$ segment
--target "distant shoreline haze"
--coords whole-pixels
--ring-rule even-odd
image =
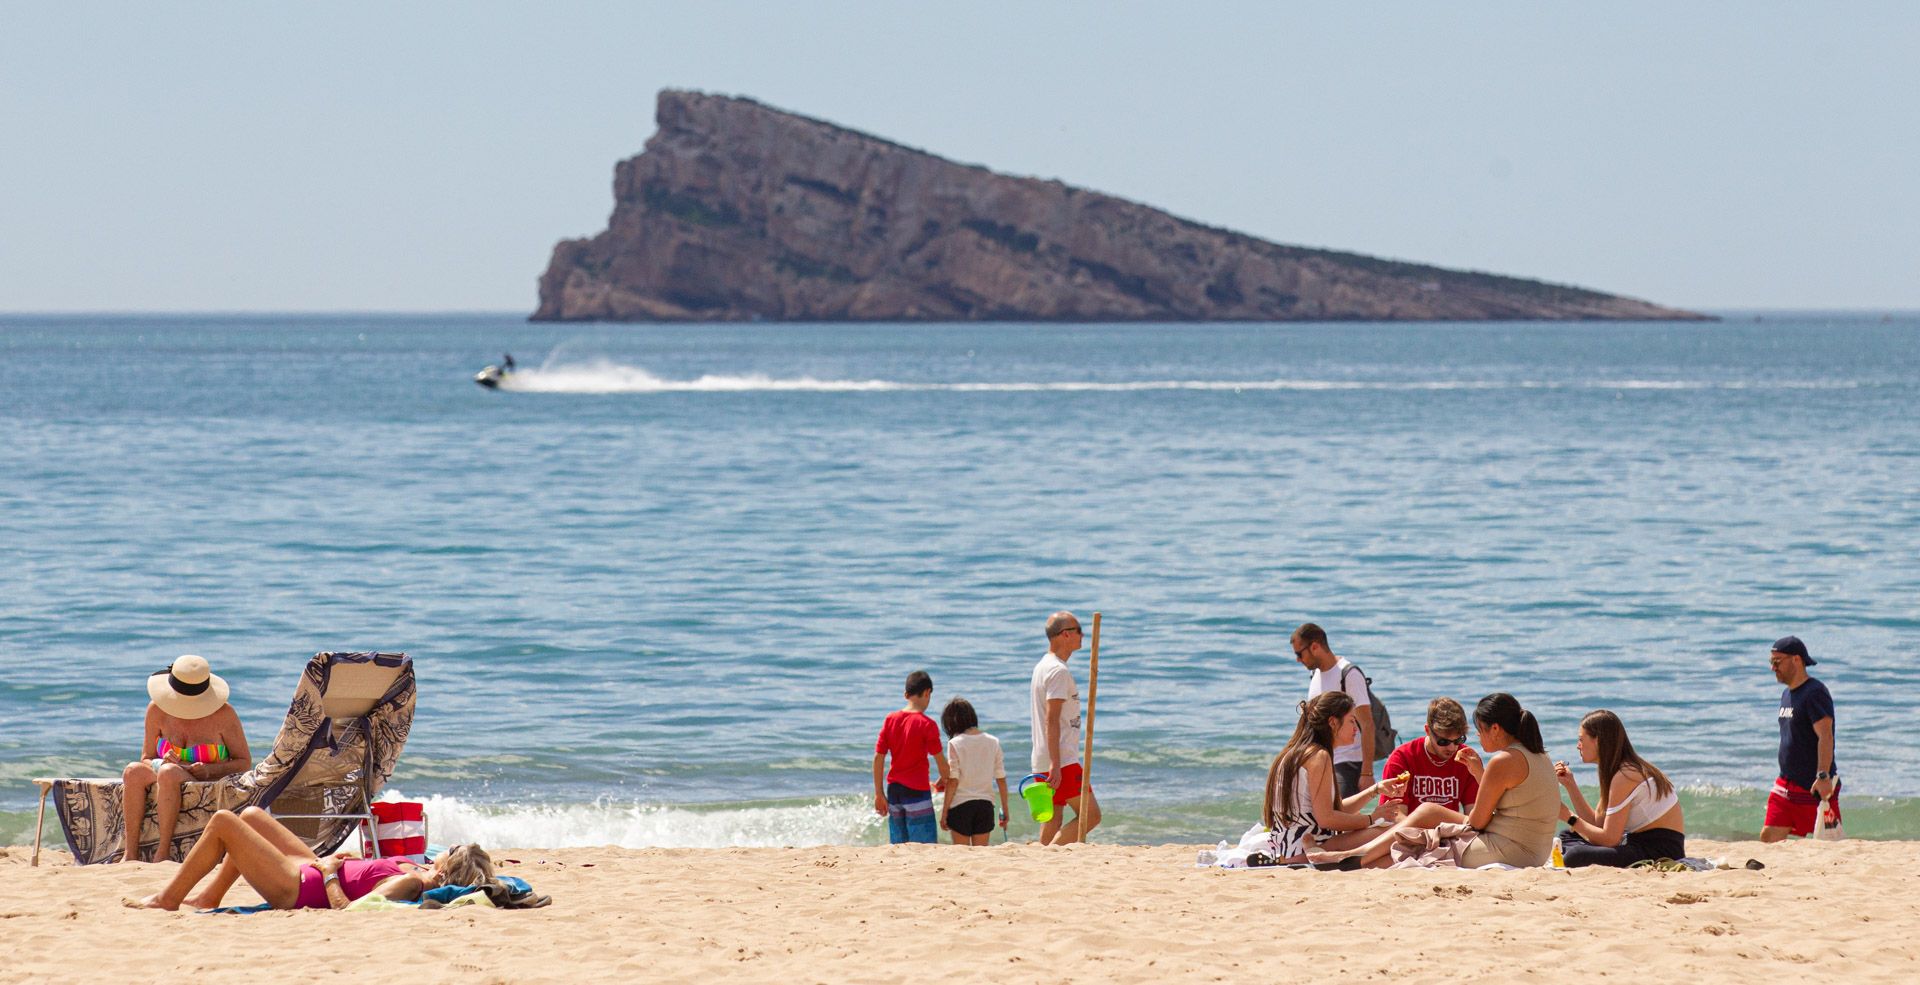
[[[746,99],[668,89],[657,97],[657,131],[640,154],[615,169],[615,208],[604,233],[558,243],[540,286],[535,321],[1121,322],[1711,320],[1713,316],[1566,285],[1269,242],[1056,181],[1004,175]]]

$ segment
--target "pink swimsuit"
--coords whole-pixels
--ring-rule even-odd
[[[366,895],[385,880],[404,871],[399,861],[391,859],[349,859],[342,863],[339,878],[342,889],[349,900],[356,900]],[[316,865],[302,865],[300,884],[294,908],[331,909],[325,888],[322,874]]]

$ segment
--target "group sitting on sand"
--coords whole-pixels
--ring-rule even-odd
[[[1392,750],[1380,781],[1373,781],[1375,713],[1370,680],[1330,650],[1324,630],[1309,622],[1293,634],[1294,655],[1314,676],[1291,738],[1269,767],[1260,825],[1250,834],[1265,862],[1343,867],[1454,865],[1462,867],[1547,865],[1620,867],[1685,856],[1685,819],[1677,792],[1667,776],[1636,752],[1618,715],[1602,708],[1583,716],[1575,741],[1581,763],[1597,767],[1599,801],[1590,805],[1565,761],[1549,761],[1538,722],[1511,694],[1497,692],[1480,699],[1470,716],[1476,743],[1490,756],[1485,760],[1466,742],[1467,716],[1459,703],[1443,696],[1429,703],[1423,735]],[[1815,662],[1797,636],[1776,641],[1769,658],[1777,680],[1788,687],[1781,700],[1781,777],[1769,799],[1763,841],[1811,833],[1824,806],[1828,824],[1838,824],[1831,699],[1822,683],[1807,676],[1805,667]]]
[[[1346,798],[1336,798],[1332,774],[1334,748],[1350,740],[1359,725],[1352,697],[1334,690],[1303,703],[1295,734],[1271,765],[1262,812],[1274,861],[1358,864],[1370,866],[1441,861],[1469,869],[1492,865],[1531,867],[1549,863],[1558,820],[1571,824],[1561,838],[1566,865],[1628,865],[1639,860],[1684,856],[1684,821],[1673,787],[1662,773],[1635,753],[1617,717],[1605,710],[1590,713],[1581,724],[1578,745],[1583,762],[1599,764],[1602,794],[1598,807],[1587,805],[1566,763],[1549,761],[1536,719],[1510,693],[1492,693],[1479,701],[1471,717],[1477,743],[1490,755],[1484,764],[1465,742],[1460,706],[1450,698],[1436,699],[1429,707],[1426,735],[1394,750],[1409,767]],[[1453,798],[1420,800],[1409,788],[1417,764],[1424,782],[1436,777],[1459,781]],[[1560,788],[1567,788],[1574,807],[1561,803]],[[1455,768],[1467,777],[1447,776]]]

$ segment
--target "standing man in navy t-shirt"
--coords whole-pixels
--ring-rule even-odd
[[[1825,826],[1839,826],[1841,819],[1837,796],[1840,787],[1835,760],[1834,702],[1825,684],[1807,675],[1806,668],[1817,663],[1798,636],[1788,636],[1774,642],[1769,660],[1777,680],[1786,687],[1779,705],[1780,744],[1778,757],[1780,773],[1768,799],[1761,841],[1777,843],[1790,835],[1807,836],[1815,830],[1823,801],[1827,802]]]

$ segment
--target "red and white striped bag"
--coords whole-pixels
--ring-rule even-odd
[[[374,835],[380,857],[389,858],[406,858],[425,865],[427,846],[427,827],[424,805],[418,802],[388,801],[372,803],[370,810],[377,822]]]

